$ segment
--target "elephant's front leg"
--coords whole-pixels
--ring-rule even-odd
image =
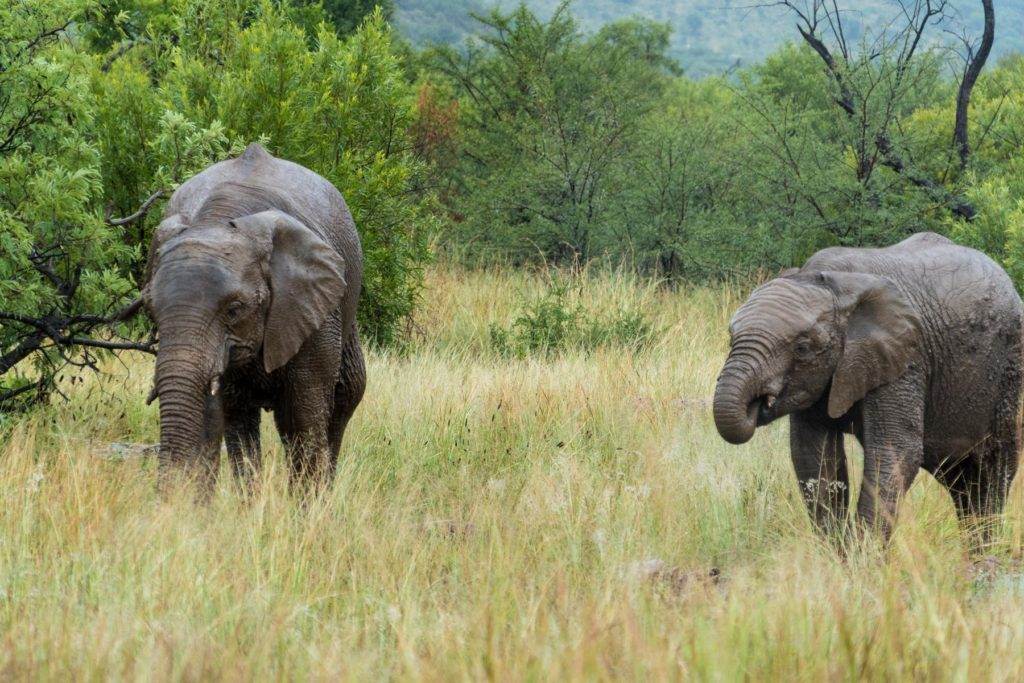
[[[275,412],[275,420],[285,448],[290,467],[290,477],[293,486],[303,489],[330,484],[336,464],[328,446],[329,398],[333,393],[322,387],[307,388]]]
[[[301,352],[288,365],[282,382],[279,403],[274,412],[277,425],[290,463],[292,484],[300,488],[327,485],[333,479],[337,456],[329,448],[329,425],[334,405],[334,391],[341,359],[341,344],[328,333],[319,333],[308,339]]]
[[[886,541],[891,534],[900,501],[909,489],[923,461],[924,401],[923,381],[912,368],[906,374],[890,384],[869,392],[862,405],[863,425],[864,473],[857,511],[858,517],[865,526],[877,530]]]
[[[845,524],[849,501],[849,489],[847,468],[842,433],[831,426],[822,418],[804,413],[796,413],[790,416],[791,455],[801,494],[807,506],[811,518],[821,532],[828,534],[841,530]]]
[[[225,427],[224,440],[234,474],[241,482],[250,483],[260,471],[262,463],[260,436],[260,410],[257,405],[244,399],[234,401],[225,401]]]

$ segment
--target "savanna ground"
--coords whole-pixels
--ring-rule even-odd
[[[726,322],[742,290],[663,291],[622,277],[596,276],[574,291],[588,306],[641,305],[659,328],[653,343],[637,354],[613,348],[509,359],[493,352],[487,326],[510,321],[523,299],[545,287],[541,277],[510,273],[466,274],[439,268],[430,273],[415,343],[407,354],[370,353],[368,394],[350,427],[336,484],[324,498],[302,504],[289,495],[277,436],[265,417],[266,472],[251,500],[243,498],[225,478],[209,505],[196,505],[188,492],[162,497],[155,492],[152,459],[108,445],[157,441],[157,406],[145,407],[152,361],[143,357],[108,364],[108,376],[66,386],[70,399],[6,425],[0,437],[0,670],[5,678],[306,679],[797,679],[904,678],[998,680],[1024,677],[1024,575],[1016,567],[1024,545],[1024,504],[1017,486],[997,540],[981,559],[969,560],[947,495],[923,474],[914,486],[890,548],[852,548],[845,559],[817,541],[807,522],[789,464],[785,423],[762,429],[747,447],[729,447],[715,433],[708,404],[726,344]],[[856,470],[860,451],[848,447]]]

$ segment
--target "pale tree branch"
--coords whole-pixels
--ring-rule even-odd
[[[166,190],[160,188],[147,198],[136,212],[128,216],[120,218],[113,218],[108,215],[104,219],[108,225],[119,227],[136,222],[144,218],[155,203],[166,194]]]

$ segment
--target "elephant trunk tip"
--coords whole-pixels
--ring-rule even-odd
[[[741,445],[747,443],[752,439],[755,429],[753,427],[748,430],[739,431],[731,429],[725,429],[720,425],[718,425],[718,430],[721,437],[727,442],[733,445]]]
[[[713,404],[713,411],[716,428],[722,438],[730,444],[741,445],[751,440],[757,427],[759,413],[766,400],[774,404],[774,397],[749,397],[743,388],[720,382],[716,392]]]

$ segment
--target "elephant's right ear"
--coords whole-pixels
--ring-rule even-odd
[[[147,263],[145,288],[150,282],[158,264],[160,252],[164,244],[185,230],[188,226],[181,214],[174,214],[164,218],[154,231],[151,241]]]
[[[824,272],[820,280],[837,296],[840,319],[845,319],[844,349],[833,376],[828,405],[829,416],[839,418],[870,391],[897,378],[904,373],[915,354],[919,352],[922,338],[920,317],[909,301],[890,280],[873,274],[842,272]]]

